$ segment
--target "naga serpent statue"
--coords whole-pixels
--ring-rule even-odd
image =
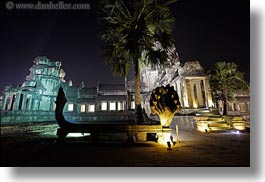
[[[169,127],[176,112],[177,112],[181,110],[181,106],[177,92],[175,91],[173,86],[167,85],[166,87],[162,86],[163,87],[158,87],[153,90],[150,99],[150,106],[152,114],[156,114],[158,115],[162,126],[165,127]]]
[[[60,87],[58,91],[58,95],[57,95],[55,103],[56,103],[55,114],[55,118],[60,128],[57,129],[57,134],[59,141],[64,139],[70,132],[76,132],[85,133],[85,132],[88,127],[87,125],[83,124],[72,123],[68,121],[66,121],[63,114],[63,110],[65,105],[67,101],[65,94],[62,87]]]

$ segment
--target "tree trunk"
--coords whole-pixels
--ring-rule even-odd
[[[219,109],[219,101],[218,101],[214,104],[216,104],[216,108]]]
[[[139,61],[138,59],[135,63],[135,120],[136,124],[143,123],[144,123],[142,110],[141,106],[141,102],[140,87],[140,72]]]
[[[139,61],[136,61],[135,70],[135,106],[139,106],[141,105],[141,101],[140,88],[140,74]]]
[[[223,108],[223,115],[227,115],[227,99],[224,99]]]

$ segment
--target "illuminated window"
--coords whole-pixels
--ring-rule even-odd
[[[81,112],[85,112],[86,110],[86,105],[85,104],[81,104],[80,111]]]
[[[88,104],[88,112],[95,112],[95,104]]]
[[[104,111],[108,110],[107,109],[107,102],[102,102],[101,106],[101,110]]]
[[[120,110],[124,110],[124,103],[122,102],[118,102],[118,108],[119,112]]]
[[[131,109],[135,109],[135,102],[133,101],[131,101]]]
[[[70,103],[69,105],[68,103],[68,111],[73,111],[74,109],[74,104]]]
[[[110,106],[109,110],[112,111],[116,110],[116,103],[114,102],[110,102]]]

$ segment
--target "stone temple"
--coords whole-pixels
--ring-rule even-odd
[[[129,80],[119,84],[109,84],[99,83],[93,87],[87,87],[83,81],[80,86],[74,86],[71,80],[67,81],[64,80],[65,74],[61,66],[61,62],[57,61],[52,61],[45,57],[37,57],[34,61],[33,65],[30,69],[30,73],[22,84],[18,86],[6,86],[1,101],[1,120],[5,122],[18,121],[18,122],[31,121],[55,121],[54,115],[56,94],[58,93],[58,89],[61,85],[66,93],[67,103],[64,112],[66,119],[72,121],[125,120],[134,116],[134,81]],[[170,58],[167,65],[153,67],[146,65],[141,71],[141,87],[142,105],[145,109],[147,114],[150,115],[149,101],[152,90],[158,86],[170,84],[177,90],[180,100],[183,114],[202,109],[204,110],[213,107],[212,99],[209,87],[209,82],[205,74],[203,69],[198,61],[194,61],[186,62],[183,66],[181,62],[174,46],[168,53]]]
[[[178,93],[183,110],[188,109],[208,108],[213,106],[212,98],[211,95],[209,82],[202,67],[198,61],[194,61],[186,62],[182,67],[181,65],[179,57],[176,51],[175,47],[171,48],[168,52],[170,60],[168,60],[168,64],[162,67],[160,66],[155,67],[147,66],[141,71],[141,79],[144,85],[147,89],[147,98],[150,94],[150,91],[159,86],[165,86],[168,84],[172,85]]]

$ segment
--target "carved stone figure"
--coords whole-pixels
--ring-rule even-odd
[[[180,104],[178,95],[173,86],[167,85],[166,87],[162,86],[163,87],[158,87],[153,90],[150,99],[150,106],[152,114],[156,114],[159,116],[160,120],[162,126],[167,127],[171,124],[173,118],[175,113],[181,109],[181,105]]]

